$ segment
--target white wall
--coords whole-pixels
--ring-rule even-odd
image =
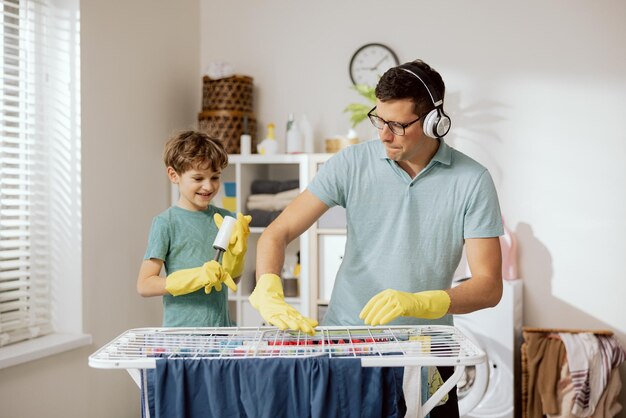
[[[68,417],[119,418],[140,416],[138,388],[125,372],[88,368],[87,356],[128,328],[161,325],[160,299],[144,299],[138,296],[135,285],[152,217],[169,206],[169,188],[160,154],[166,139],[174,130],[194,128],[201,101],[201,85],[199,55],[199,6],[197,1],[141,0],[82,0],[81,5],[83,184],[83,234],[84,316],[85,332],[93,335],[93,345],[0,371],[0,414],[1,418]]]
[[[128,328],[159,325],[161,318],[160,301],[139,298],[134,287],[151,217],[168,206],[168,188],[160,158],[165,138],[176,129],[194,127],[201,96],[200,70],[211,60],[225,60],[255,79],[259,123],[276,122],[280,134],[289,112],[306,113],[315,128],[320,151],[324,137],[348,130],[348,115],[341,112],[347,103],[361,99],[351,89],[347,69],[351,54],[366,42],[382,42],[394,48],[403,62],[421,57],[441,72],[448,86],[447,107],[454,123],[449,142],[488,166],[496,181],[507,222],[519,236],[521,273],[525,281],[525,324],[530,326],[582,328],[612,328],[626,346],[626,311],[621,299],[626,293],[623,262],[626,244],[619,237],[625,235],[625,135],[620,125],[626,102],[625,3],[613,1],[529,1],[518,3],[486,0],[435,2],[397,0],[386,2],[367,0],[285,0],[175,1],[159,0],[109,1],[85,0],[81,2],[82,52],[84,207],[84,324],[95,339],[92,346],[0,371],[0,403],[3,417],[138,417],[138,390],[124,372],[89,369],[87,355]],[[359,130],[363,136],[373,133],[365,124]],[[622,381],[626,381],[626,366],[621,366]]]

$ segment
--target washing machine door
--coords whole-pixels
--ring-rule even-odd
[[[466,366],[463,375],[457,384],[457,391],[459,410],[460,417],[466,417],[478,405],[485,395],[489,382],[489,370],[490,372],[488,353],[482,345],[480,339],[463,324],[463,320],[455,316],[454,324],[466,337],[481,349],[487,353],[487,360],[475,366]]]
[[[461,417],[472,418],[512,418],[514,401],[513,396],[513,373],[511,365],[504,360],[507,354],[506,349],[489,337],[473,330],[480,329],[480,324],[474,321],[471,316],[466,317],[456,316],[453,323],[458,329],[487,354],[487,361],[476,366],[473,371],[471,367],[466,368],[467,379],[457,385],[457,391],[459,398],[459,411]]]

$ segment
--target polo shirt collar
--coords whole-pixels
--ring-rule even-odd
[[[452,159],[452,151],[450,147],[446,144],[443,138],[439,138],[440,144],[438,149],[436,153],[431,160],[428,165],[430,165],[434,162],[438,162],[445,165],[451,165]],[[380,156],[380,159],[384,159],[389,160],[389,159],[386,153],[385,148],[381,141],[377,139],[378,143]]]

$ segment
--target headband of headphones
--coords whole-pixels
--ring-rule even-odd
[[[427,81],[431,82],[429,77],[420,69],[412,67],[412,69],[408,69],[401,66],[400,69],[413,75],[423,84],[427,91],[435,108],[442,107],[443,103],[443,98],[438,97],[436,89],[431,89]]]

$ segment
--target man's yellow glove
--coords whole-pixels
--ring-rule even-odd
[[[245,216],[241,213],[238,213],[234,229],[230,239],[228,247],[224,253],[222,260],[222,265],[227,272],[233,277],[240,277],[244,269],[245,255],[247,251],[247,241],[250,233],[249,224],[252,218],[249,214]],[[218,229],[222,226],[223,218],[220,214],[216,213],[214,216],[214,221]]]
[[[359,316],[366,324],[374,326],[387,324],[400,316],[411,316],[421,318],[434,319],[442,317],[448,312],[451,301],[447,292],[441,290],[429,291],[414,293],[403,292],[391,289],[387,289],[372,297],[362,310]]]
[[[284,295],[280,277],[275,274],[263,274],[258,280],[255,289],[249,297],[249,300],[253,307],[258,310],[267,323],[276,326],[282,330],[290,329],[295,330],[299,330],[310,335],[314,335],[314,328],[318,325],[317,321],[303,316],[294,308],[284,301]]]
[[[206,263],[201,267],[179,270],[167,276],[165,289],[174,296],[184,295],[195,291],[204,287],[207,294],[211,293],[213,287],[218,291],[222,291],[222,282],[233,291],[237,291],[237,286],[228,272],[216,261],[213,260]]]

